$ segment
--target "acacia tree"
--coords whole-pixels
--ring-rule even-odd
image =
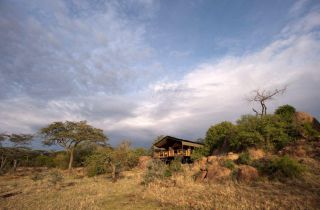
[[[247,98],[248,101],[251,102],[255,102],[259,103],[261,107],[261,111],[260,112],[253,108],[252,109],[256,114],[258,116],[263,116],[267,114],[267,109],[266,102],[274,99],[275,96],[284,94],[286,90],[287,87],[285,85],[285,87],[281,89],[267,90],[259,90],[261,89],[254,90],[252,91],[252,95]]]
[[[80,143],[85,141],[103,144],[105,144],[108,139],[107,136],[104,135],[103,130],[95,128],[87,124],[86,121],[75,122],[67,121],[65,122],[55,122],[46,127],[41,129],[40,132],[44,137],[43,143],[46,145],[58,145],[64,148],[69,155],[70,156],[68,169],[71,170],[74,157],[74,150]]]
[[[0,171],[1,169],[2,171],[5,166],[8,158],[12,160],[13,162],[13,170],[15,173],[17,166],[19,158],[20,160],[24,155],[21,151],[14,149],[11,148],[11,149],[2,150],[1,155]],[[13,146],[15,147],[29,144],[32,139],[33,139],[33,135],[29,134],[6,134],[2,133],[4,134],[0,134],[0,142],[3,141],[8,140],[14,144]],[[28,155],[27,158],[28,160]]]

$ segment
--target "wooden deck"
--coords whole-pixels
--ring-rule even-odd
[[[154,155],[155,158],[159,158],[176,157],[190,157],[191,155],[191,149],[184,150],[180,149],[176,150],[171,150],[155,152]]]

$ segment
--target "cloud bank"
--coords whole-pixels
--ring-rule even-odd
[[[207,60],[174,80],[165,75],[154,54],[155,50],[146,40],[147,33],[146,24],[157,8],[153,1],[143,1],[135,2],[133,7],[129,5],[131,1],[94,5],[86,1],[52,1],[41,4],[34,1],[19,5],[4,1],[0,8],[0,63],[1,67],[0,74],[0,132],[33,132],[53,121],[70,120],[86,120],[91,124],[104,130],[114,144],[123,139],[130,139],[136,145],[149,145],[157,135],[172,135],[183,138],[192,139],[203,137],[209,126],[220,121],[227,120],[234,121],[243,114],[250,113],[253,105],[246,102],[245,97],[251,90],[259,88],[273,89],[288,85],[288,93],[269,104],[270,113],[275,107],[284,104],[292,104],[299,110],[308,111],[320,119],[320,96],[318,92],[320,88],[320,9],[311,10],[303,16],[293,18],[273,40],[261,49],[244,53],[240,56],[225,56],[219,59]],[[293,6],[290,13],[297,13],[303,4]],[[135,14],[146,14],[133,17],[128,15],[128,7]],[[178,51],[173,51],[173,56],[184,56]]]

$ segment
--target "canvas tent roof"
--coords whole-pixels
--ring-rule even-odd
[[[164,147],[164,146],[169,144],[171,142],[181,142],[182,145],[190,146],[195,147],[201,147],[204,145],[201,143],[195,142],[188,140],[181,139],[170,136],[167,136],[163,137],[163,138],[159,140],[155,143],[154,144],[155,147],[160,148]]]

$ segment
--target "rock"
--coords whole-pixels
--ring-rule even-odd
[[[214,162],[218,160],[218,157],[216,156],[208,156],[207,158],[207,162],[210,163]]]
[[[295,120],[299,123],[302,124],[307,123],[311,123],[313,128],[318,131],[320,131],[320,124],[318,120],[308,113],[304,112],[296,112],[294,118],[295,116]]]
[[[289,145],[291,146],[287,146],[282,149],[277,153],[280,155],[290,155],[298,157],[305,157],[307,154],[306,150],[305,150],[303,145]]]
[[[200,171],[197,175],[195,179],[196,182],[200,182],[204,181],[205,177],[206,179],[207,171]]]
[[[204,171],[205,169],[206,171],[207,165],[207,157],[203,157],[200,161],[199,159],[200,170]]]
[[[235,153],[231,152],[230,152],[226,155],[226,159],[229,160],[237,160],[239,157],[239,155]]]
[[[239,165],[237,177],[238,181],[241,181],[248,182],[257,180],[259,176],[257,169],[251,166],[245,165],[241,165],[240,167]]]
[[[265,152],[261,149],[249,149],[248,152],[251,159],[254,160],[260,159],[264,157],[265,157]]]
[[[140,156],[139,159],[138,167],[142,169],[146,169],[149,162],[152,158],[149,156]]]
[[[212,181],[218,181],[229,178],[231,173],[231,170],[227,168],[221,166],[217,163],[218,164],[209,165],[206,176],[206,178],[209,182]]]

